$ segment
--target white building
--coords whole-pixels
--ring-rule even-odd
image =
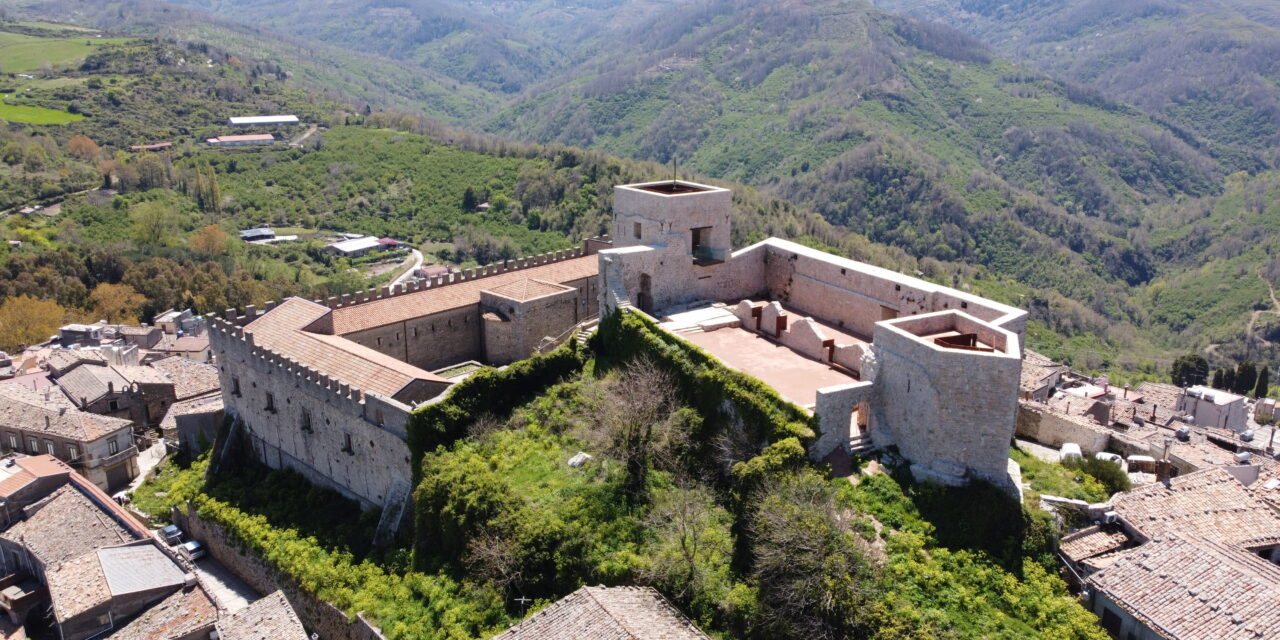
[[[1244,397],[1209,387],[1199,385],[1188,388],[1181,401],[1179,410],[1194,417],[1195,424],[1200,426],[1224,428],[1242,432],[1247,428],[1247,410]]]
[[[299,125],[299,119],[294,115],[270,115],[266,116],[232,117],[228,119],[231,126],[274,126]]]
[[[372,236],[364,236],[333,243],[326,247],[326,251],[350,258],[359,257],[367,254],[372,251],[382,250],[384,247],[379,238]]]

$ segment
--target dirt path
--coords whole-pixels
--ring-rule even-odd
[[[1256,325],[1261,315],[1265,314],[1280,315],[1280,300],[1277,296],[1274,286],[1259,272],[1257,275],[1267,287],[1269,291],[1269,297],[1273,307],[1272,309],[1255,310],[1251,312],[1250,319],[1246,326],[1246,340],[1250,337],[1254,336]],[[1205,355],[1212,357],[1216,355],[1219,344],[1210,344],[1204,348]],[[1271,346],[1273,343],[1259,336],[1257,339],[1264,346]]]
[[[296,147],[298,146],[317,131],[318,125],[312,124],[307,131],[290,141],[289,145]]]

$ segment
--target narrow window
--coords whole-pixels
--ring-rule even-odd
[[[381,409],[375,409],[375,417],[377,425],[384,425],[384,420],[383,413]]]
[[[232,394],[238,397],[241,395],[240,384],[238,377],[232,377]]]
[[[382,346],[382,339],[383,338],[379,337],[377,338],[376,339],[376,343],[378,347]]]
[[[80,455],[78,446],[73,444],[67,444],[67,453],[69,461],[75,462],[79,459]]]
[[[29,447],[28,451],[31,455],[35,455],[39,454],[39,442],[37,438],[31,437],[28,442]]]
[[[111,400],[109,404],[109,411],[115,412],[119,410],[119,404],[117,400]]]
[[[418,329],[417,327],[413,327],[412,334],[414,338],[418,338]]]
[[[633,226],[634,239],[641,239],[642,235],[642,224],[639,222],[635,222]]]
[[[51,440],[45,439],[46,450],[50,456],[56,456],[56,450],[55,443]]]
[[[16,451],[19,449],[19,441],[17,436],[13,434],[9,434],[8,438],[9,444],[9,449]]]
[[[108,440],[108,455],[116,455],[119,451],[119,446],[118,442],[116,438],[112,438]]]
[[[301,429],[305,432],[312,432],[312,427],[311,415],[308,409],[302,409],[301,418]]]
[[[344,432],[343,439],[344,439],[342,451],[352,455],[353,451],[352,440],[350,434]]]
[[[273,394],[268,392],[266,395],[266,410],[273,412],[275,411],[274,398]]]

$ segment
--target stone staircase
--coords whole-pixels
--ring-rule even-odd
[[[578,325],[574,337],[580,346],[586,347],[589,339],[595,332],[598,328],[599,324],[599,317],[582,322]]]
[[[852,436],[849,442],[848,448],[850,455],[859,454],[864,454],[872,451],[876,448],[871,438],[870,434],[859,433]]]

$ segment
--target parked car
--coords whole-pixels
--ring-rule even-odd
[[[171,524],[161,529],[161,535],[166,543],[171,546],[177,543],[181,540],[182,532],[176,525]]]
[[[181,551],[187,559],[193,561],[205,556],[207,552],[206,548],[200,541],[192,540],[182,544]]]

